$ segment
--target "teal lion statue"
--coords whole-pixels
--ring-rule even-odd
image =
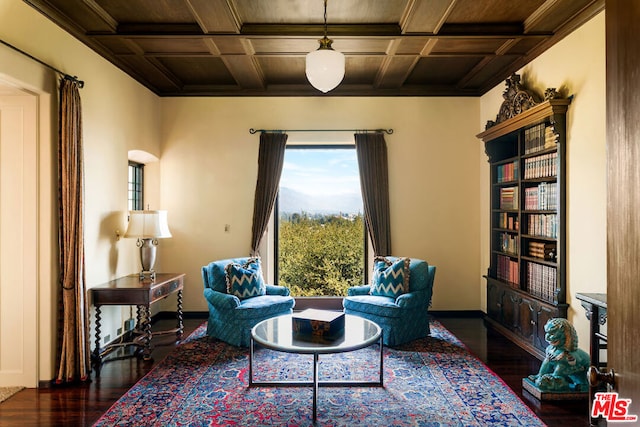
[[[590,364],[590,357],[586,352],[578,348],[577,332],[567,319],[559,318],[552,318],[544,325],[545,339],[549,344],[546,349],[544,360],[537,375],[531,375],[527,378],[534,383],[539,390],[547,392],[583,392],[588,391],[589,387],[586,373]]]

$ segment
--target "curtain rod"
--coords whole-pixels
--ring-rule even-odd
[[[389,135],[393,134],[394,130],[392,129],[291,129],[287,130],[285,129],[281,130],[273,129],[268,130],[266,129],[254,129],[252,128],[248,130],[250,134],[254,134],[260,132],[274,133],[275,132],[282,132],[286,133],[293,132],[361,132],[365,133],[374,132],[383,132]]]
[[[84,81],[80,80],[77,76],[72,76],[46,63],[39,59],[24,51],[1,39],[0,38],[0,43],[29,58],[50,69],[60,74],[65,78],[77,82],[79,87],[82,88],[84,87]]]

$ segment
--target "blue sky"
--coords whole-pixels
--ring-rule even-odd
[[[286,151],[283,172],[281,177],[280,186],[289,188],[307,194],[317,196],[355,194],[360,194],[360,187],[357,160],[355,149],[296,149],[288,148]]]

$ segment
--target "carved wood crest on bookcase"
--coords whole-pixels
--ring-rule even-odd
[[[540,96],[525,88],[520,82],[520,75],[514,73],[505,81],[506,87],[503,93],[504,100],[501,106],[495,121],[488,120],[485,127],[485,130],[490,128],[527,110],[543,101],[551,99],[559,98],[559,94],[555,88],[547,88],[542,101]]]

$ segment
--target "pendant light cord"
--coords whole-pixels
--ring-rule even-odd
[[[327,0],[324,0],[324,36],[326,39],[328,31],[327,20]]]

